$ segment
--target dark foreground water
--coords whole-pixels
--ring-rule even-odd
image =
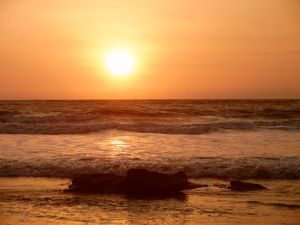
[[[182,195],[167,199],[155,198],[133,198],[128,196],[111,194],[95,195],[66,194],[61,191],[70,181],[66,179],[48,178],[1,178],[0,183],[0,224],[11,225],[21,224],[26,225],[48,225],[65,224],[69,225],[80,224],[158,224],[201,224],[205,225],[244,224],[250,225],[255,224],[278,225],[284,224],[299,225],[300,201],[300,184],[299,180],[289,181],[281,180],[276,182],[271,180],[265,181],[256,181],[268,187],[268,191],[242,193],[238,192],[232,192],[214,185],[227,184],[227,182],[218,180],[209,179],[193,180],[197,182],[208,184],[208,187],[185,191]]]

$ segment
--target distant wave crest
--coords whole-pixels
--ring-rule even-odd
[[[268,129],[296,130],[300,129],[300,100],[139,100],[135,101],[133,100],[115,101],[111,100],[101,101],[96,101],[88,100],[86,101],[0,101],[0,133],[19,134],[80,134],[103,131],[113,129],[136,132],[171,134],[200,134],[224,130],[245,130]]]
[[[184,124],[180,123],[161,123],[139,122],[124,123],[116,122],[92,123],[26,123],[4,123],[0,124],[0,133],[5,134],[82,134],[105,131],[114,129],[117,130],[134,132],[145,133],[174,134],[202,134],[225,130],[246,130],[269,129],[296,130],[300,130],[300,120],[288,120],[284,121],[242,121],[238,122],[234,121],[223,122],[195,123]]]

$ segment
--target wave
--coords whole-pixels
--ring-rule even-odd
[[[300,119],[300,100],[206,100],[167,100],[115,101],[106,101],[0,101],[0,121],[4,122],[35,123],[83,121],[106,117],[136,117],[141,118],[145,117],[149,118],[162,117],[192,117],[211,116],[227,118],[246,118],[285,119]]]
[[[5,134],[56,134],[82,134],[105,131],[115,129],[115,130],[145,133],[174,134],[203,134],[213,132],[228,130],[243,130],[248,131],[260,129],[270,129],[293,130],[300,130],[300,120],[287,120],[285,121],[235,121],[221,122],[199,123],[192,123],[188,124],[182,123],[155,123],[139,122],[125,123],[115,122],[93,123],[41,123],[0,123],[0,133]]]
[[[117,101],[110,100],[104,101],[88,101],[0,101],[0,133],[19,134],[80,134],[103,131],[113,129],[136,132],[170,134],[200,134],[225,130],[250,130],[265,129],[300,130],[300,100],[149,100],[129,101],[131,100]]]
[[[232,158],[214,157],[196,157],[185,160],[181,159],[171,159],[166,163],[151,161],[147,161],[137,158],[129,159],[121,163],[116,160],[106,159],[94,157],[84,157],[75,159],[62,159],[60,158],[48,160],[44,159],[38,159],[29,161],[25,161],[4,159],[0,159],[0,177],[7,177],[27,176],[32,177],[72,177],[78,174],[99,173],[111,173],[124,176],[129,168],[144,168],[153,171],[168,173],[174,173],[180,171],[184,171],[190,178],[210,178],[233,179],[300,179],[300,157],[276,157],[272,158],[256,157]]]
[[[28,123],[36,124],[37,123],[54,123],[73,122],[83,122],[93,120],[98,118],[100,116],[89,114],[85,114],[69,115],[65,115],[61,114],[63,115],[58,115],[38,116],[31,115],[13,116],[10,115],[5,117],[4,116],[0,117],[2,123]]]
[[[300,209],[300,205],[298,204],[290,204],[278,202],[270,202],[254,201],[247,201],[248,203],[257,205],[268,206],[276,207],[281,208],[296,209]]]
[[[89,110],[83,113],[74,113],[76,114],[68,113],[62,113],[46,115],[38,115],[27,113],[28,114],[23,114],[17,111],[0,111],[0,122],[11,123],[9,122],[28,123],[46,123],[69,122],[83,122],[93,120],[100,118],[115,117],[165,117],[175,115],[170,112],[159,111],[161,110],[153,111],[147,111],[127,109],[99,109],[97,110]]]
[[[22,113],[20,112],[15,110],[11,111],[7,110],[0,110],[0,116],[10,116],[19,115]]]

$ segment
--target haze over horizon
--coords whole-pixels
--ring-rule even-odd
[[[27,0],[21,1],[1,0],[0,8],[0,99],[220,99],[235,99],[252,98],[257,99],[300,98],[300,2],[296,0],[270,0],[260,1],[242,0],[186,1],[172,0],[160,1],[156,0],[144,2],[138,1],[94,1],[47,0],[41,1]],[[134,59],[134,67],[126,72],[125,76],[113,76],[112,72],[105,67],[105,56],[118,49],[127,50]],[[113,58],[113,69],[117,66],[118,58]],[[125,61],[131,59],[125,56]]]

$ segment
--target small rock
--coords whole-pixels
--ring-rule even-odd
[[[246,191],[259,190],[263,190],[267,188],[259,184],[243,182],[238,180],[232,180],[234,181],[230,181],[230,189],[233,191]]]

